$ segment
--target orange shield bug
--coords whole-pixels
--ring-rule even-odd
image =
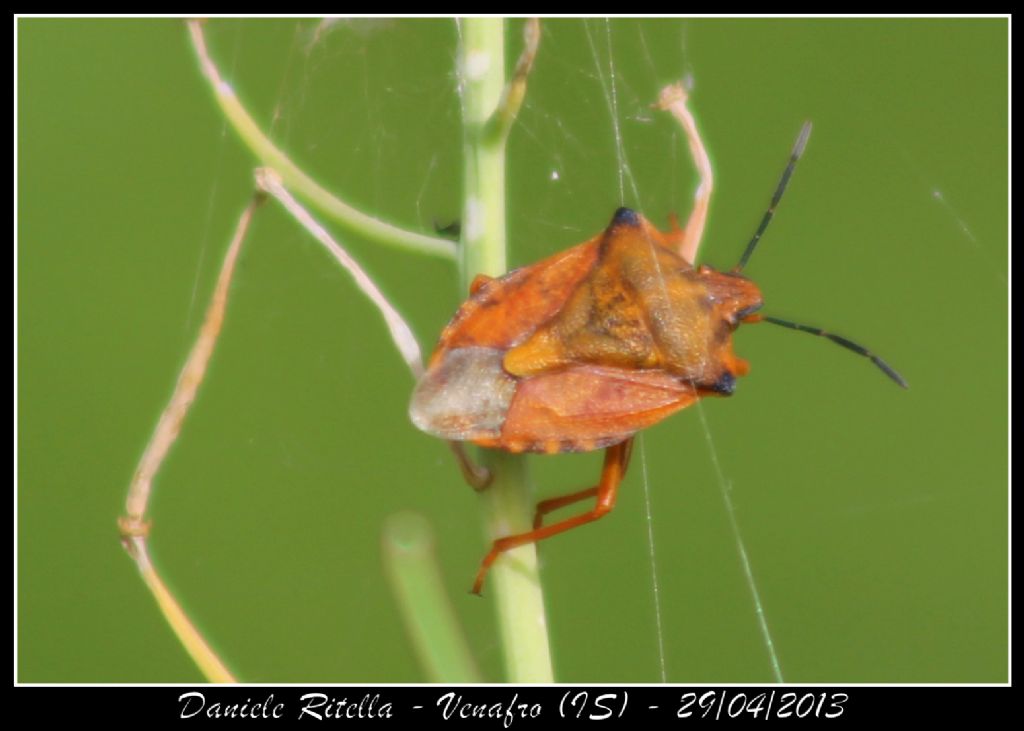
[[[535,264],[511,271],[500,278],[477,277],[468,298],[445,328],[411,399],[410,418],[419,429],[444,439],[514,452],[560,453],[607,449],[603,469],[597,486],[539,503],[532,531],[497,539],[482,563],[472,590],[479,594],[488,569],[503,551],[550,537],[601,518],[614,507],[617,489],[627,469],[634,434],[709,395],[732,395],[737,377],[747,374],[748,364],[733,352],[732,335],[741,323],[768,322],[824,337],[869,359],[901,387],[907,387],[901,376],[877,356],[853,341],[817,328],[756,314],[764,302],[759,288],[741,273],[771,220],[809,136],[810,124],[803,126],[769,206],[735,268],[721,272],[704,265],[696,267],[681,252],[697,250],[687,228],[661,232],[637,212],[620,207],[605,230],[589,240]],[[593,510],[544,526],[544,514],[590,497],[597,498]]]

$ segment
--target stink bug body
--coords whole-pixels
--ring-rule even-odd
[[[496,540],[479,570],[473,590],[479,594],[488,568],[504,551],[549,537],[600,518],[614,506],[618,485],[627,469],[633,435],[708,395],[727,396],[733,392],[737,377],[747,374],[748,364],[733,353],[732,334],[741,323],[766,321],[821,335],[871,359],[899,385],[907,385],[895,371],[864,348],[844,338],[814,328],[755,314],[763,304],[760,289],[741,272],[771,219],[809,135],[809,124],[803,128],[766,214],[736,267],[726,273],[693,264],[710,193],[710,169],[691,118],[688,135],[704,179],[688,226],[661,232],[637,212],[620,207],[605,231],[573,248],[495,279],[477,277],[469,295],[443,333],[411,400],[410,415],[417,428],[444,439],[514,452],[560,453],[607,449],[599,485],[538,504],[533,530]],[[544,514],[589,497],[597,498],[593,510],[542,527]]]
[[[611,446],[710,393],[731,394],[736,377],[746,373],[747,364],[732,353],[731,334],[742,317],[758,309],[762,302],[759,288],[744,277],[691,266],[670,247],[671,235],[662,234],[640,215],[624,207],[618,210],[606,231],[587,242],[538,263],[476,285],[472,295],[445,330],[413,397],[411,415],[416,426],[436,436],[517,452],[587,451]]]

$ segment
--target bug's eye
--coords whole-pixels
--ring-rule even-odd
[[[714,391],[726,395],[730,395],[735,391],[736,380],[735,376],[730,372],[726,370],[719,377],[710,388]]]

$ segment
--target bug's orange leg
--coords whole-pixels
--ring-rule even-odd
[[[537,504],[533,526],[535,530],[541,527],[544,515],[576,502],[598,495],[600,485],[580,491],[542,501]],[[632,450],[632,438],[623,443],[625,450],[624,462],[621,469],[623,477],[627,469]]]
[[[697,255],[707,217],[710,199],[713,188],[713,174],[708,154],[698,131],[694,117],[686,105],[687,93],[681,82],[664,88],[661,92],[657,106],[672,113],[683,128],[686,135],[695,166],[700,177],[700,182],[695,193],[693,208],[685,228],[679,229],[676,224],[669,233],[670,243],[676,247],[679,254],[692,265]]]
[[[449,441],[448,443],[458,463],[461,472],[466,482],[476,491],[483,490],[491,484],[493,477],[492,473],[487,468],[473,462],[467,453],[461,442]]]
[[[541,527],[543,520],[543,516],[558,509],[598,494],[598,487],[596,486],[578,492],[542,501],[537,504],[533,525],[533,529],[537,529]]]
[[[597,497],[597,503],[593,510],[556,523],[519,534],[495,540],[490,551],[483,560],[472,589],[475,594],[481,594],[483,583],[488,571],[498,557],[504,552],[526,544],[533,543],[556,535],[601,518],[613,508],[616,500],[618,488],[627,468],[631,451],[632,438],[607,449],[603,468],[599,484],[593,489]]]

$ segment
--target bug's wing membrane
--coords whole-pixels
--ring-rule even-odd
[[[430,367],[415,389],[409,410],[410,418],[419,429],[440,438],[457,441],[498,438],[507,412],[516,390],[516,381],[503,370],[502,363],[504,351],[492,348],[466,347],[444,352],[444,357]]]
[[[498,441],[484,446],[497,446],[515,451],[559,452],[564,451],[587,451],[604,447],[620,442],[642,429],[652,425],[674,412],[690,405],[699,397],[695,389],[671,375],[659,370],[643,371],[588,365],[580,365],[563,370],[539,375],[521,381],[512,400]]]

